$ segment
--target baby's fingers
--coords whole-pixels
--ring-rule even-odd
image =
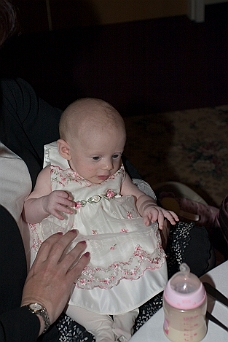
[[[164,227],[164,224],[165,218],[162,212],[160,211],[159,210],[158,217],[158,222],[159,228],[161,231]]]
[[[51,193],[54,195],[58,195],[56,196],[64,198],[71,200],[73,199],[71,195],[71,194],[66,191],[62,190],[55,190]]]
[[[149,226],[151,221],[148,217],[149,216],[145,216],[143,219],[144,224],[147,226]]]
[[[158,218],[158,214],[157,210],[154,210],[153,213],[151,212],[146,213],[143,217],[144,224],[147,226],[148,226],[152,223],[156,222]]]
[[[74,207],[74,202],[72,197],[68,192],[59,190],[55,190],[57,191],[53,191],[50,196],[51,196],[53,201],[63,205],[66,206],[70,207]]]
[[[164,217],[173,225],[175,225],[179,220],[178,216],[172,211],[167,211],[163,212]]]

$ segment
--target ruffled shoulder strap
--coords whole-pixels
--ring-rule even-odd
[[[57,166],[64,170],[69,169],[69,166],[68,161],[61,156],[58,151],[57,143],[56,141],[45,145],[44,146],[44,156],[43,167],[45,167],[48,165],[52,165]]]

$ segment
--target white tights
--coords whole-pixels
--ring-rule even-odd
[[[96,342],[109,342],[118,341],[123,342],[128,341],[131,337],[133,332],[132,330],[135,320],[138,315],[139,310],[138,309],[119,315],[114,315],[113,319],[108,315],[104,315],[92,312],[75,306],[69,305],[66,314],[83,326],[96,337]]]

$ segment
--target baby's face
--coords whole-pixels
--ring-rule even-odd
[[[106,180],[112,175],[120,168],[121,162],[121,157],[124,149],[125,141],[125,132],[120,129],[115,128],[104,131],[102,134],[97,134],[96,131],[93,131],[88,134],[82,136],[78,139],[74,141],[74,146],[70,145],[71,153],[71,158],[69,162],[72,169],[78,173],[82,177],[92,183],[99,184]]]

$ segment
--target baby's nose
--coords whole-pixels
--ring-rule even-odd
[[[103,169],[108,170],[112,170],[113,168],[113,163],[111,159],[109,160],[105,160],[104,162]]]

